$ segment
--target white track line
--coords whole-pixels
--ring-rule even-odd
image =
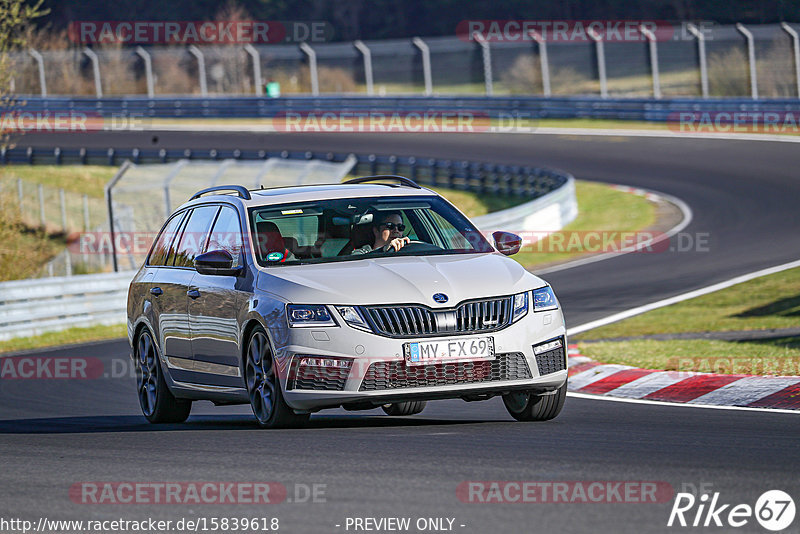
[[[719,410],[751,411],[755,412],[800,415],[800,410],[773,409],[748,407],[730,406],[702,405],[649,400],[610,397],[590,394],[568,392],[567,396],[581,399],[638,404],[665,406],[680,408],[714,409]]]
[[[621,312],[616,314],[568,329],[568,335],[574,335],[656,309],[697,297],[723,289],[760,277],[784,271],[790,269],[800,267],[800,259],[795,261],[749,273],[705,287]]]

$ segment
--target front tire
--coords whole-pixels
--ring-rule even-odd
[[[390,416],[405,416],[414,415],[422,412],[426,405],[426,401],[413,401],[409,402],[400,402],[382,406],[383,411]]]
[[[507,410],[512,417],[519,421],[546,421],[555,418],[560,412],[564,406],[567,387],[566,381],[562,386],[557,389],[556,393],[547,395],[523,392],[515,392],[503,396],[503,401]]]
[[[175,398],[168,388],[160,366],[158,353],[149,330],[145,330],[138,336],[135,350],[136,366],[137,390],[141,409],[143,414],[150,423],[158,424],[163,423],[182,423],[188,418],[191,408],[191,401]]]
[[[308,420],[310,414],[296,414],[284,401],[271,346],[264,330],[259,326],[251,333],[245,356],[245,379],[251,407],[258,423],[263,428],[287,428],[300,426]]]

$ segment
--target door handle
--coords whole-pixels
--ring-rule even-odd
[[[162,294],[163,292],[161,288],[159,287],[154,287],[150,289],[150,293],[155,296],[158,296]]]
[[[195,299],[199,297],[200,296],[200,292],[196,289],[191,289],[187,291],[187,294],[190,298]]]

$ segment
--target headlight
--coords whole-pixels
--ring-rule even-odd
[[[367,331],[371,331],[370,327],[366,322],[359,311],[354,306],[337,306],[336,309],[348,325],[354,328]]]
[[[526,315],[528,311],[528,292],[516,294],[514,297],[514,307],[512,317],[512,323],[520,319]]]
[[[550,286],[545,286],[547,287],[540,288],[533,291],[533,304],[534,312],[537,312],[558,309],[558,304],[555,295]]]
[[[322,305],[295,305],[291,304],[287,306],[287,316],[290,327],[326,327],[337,326],[326,306]]]

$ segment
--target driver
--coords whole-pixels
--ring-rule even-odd
[[[376,220],[380,221],[373,225],[374,245],[367,244],[357,249],[353,250],[352,254],[366,254],[372,252],[381,252],[398,251],[410,242],[410,238],[401,234],[405,230],[405,226],[402,221],[402,215],[398,212],[385,212],[377,215]]]

